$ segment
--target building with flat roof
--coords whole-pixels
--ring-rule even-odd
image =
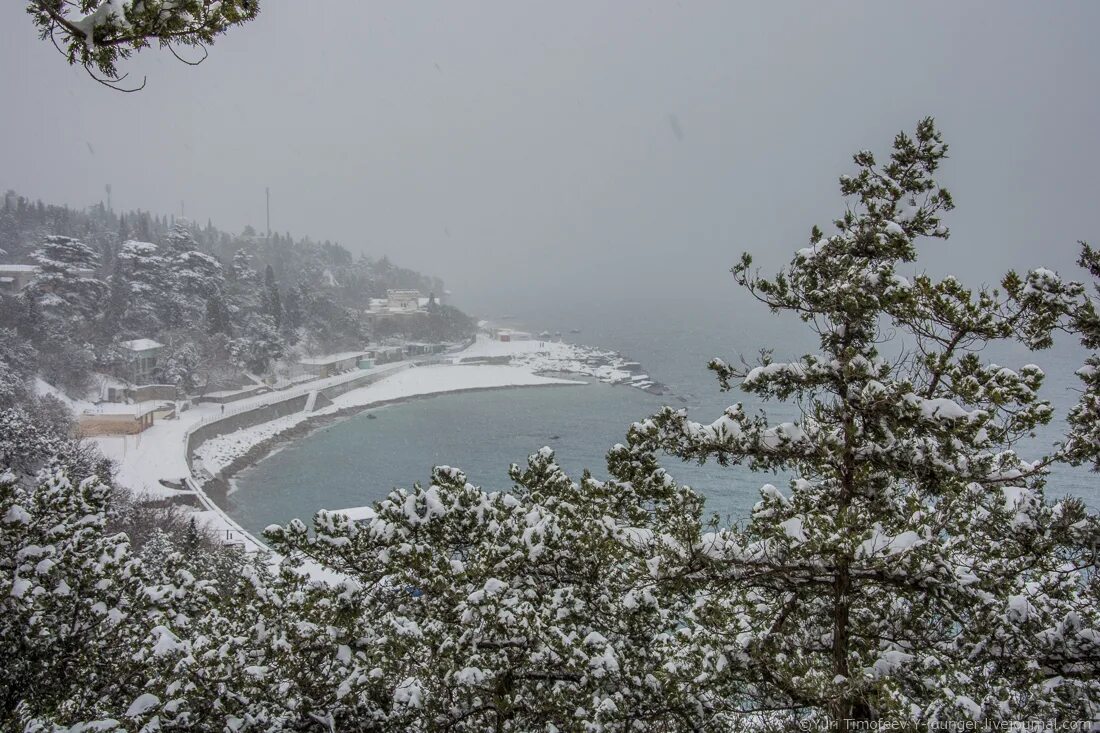
[[[351,351],[299,359],[298,363],[304,371],[320,378],[331,376],[338,373],[358,368],[360,360],[368,353],[361,351]]]
[[[118,364],[116,376],[126,380],[135,385],[149,384],[153,382],[159,356],[164,347],[161,343],[149,338],[141,338],[118,343],[124,355]]]
[[[35,265],[9,264],[0,264],[0,293],[14,294],[20,292],[29,285],[39,271],[39,267]]]

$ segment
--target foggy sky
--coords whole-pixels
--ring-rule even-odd
[[[264,1],[260,18],[221,39],[196,69],[152,49],[121,65],[135,77],[149,76],[145,91],[127,96],[97,85],[38,38],[19,1],[0,4],[0,187],[79,208],[101,200],[105,183],[112,183],[114,208],[179,214],[181,199],[189,217],[233,231],[264,226],[264,186],[272,187],[272,229],[338,241],[351,248],[445,277],[458,303],[479,310],[554,299],[586,304],[637,299],[716,303],[733,289],[727,271],[741,250],[753,251],[764,266],[777,265],[805,243],[811,224],[826,224],[843,210],[835,184],[858,148],[886,151],[895,132],[935,115],[953,152],[941,175],[959,206],[949,217],[952,239],[925,245],[925,267],[989,281],[1006,267],[1051,266],[1069,272],[1079,238],[1100,241],[1098,161],[1100,47],[1093,41],[1100,18],[1098,3],[779,3],[595,1],[559,2]]]

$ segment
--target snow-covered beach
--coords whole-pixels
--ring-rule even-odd
[[[521,340],[502,342],[482,334],[467,348],[446,355],[436,363],[420,365],[409,362],[399,362],[294,385],[293,389],[270,392],[233,404],[229,416],[262,409],[297,395],[321,390],[371,374],[378,380],[338,395],[322,407],[302,410],[253,425],[216,434],[193,448],[188,456],[189,437],[198,428],[215,424],[227,416],[220,405],[200,404],[180,413],[178,418],[158,421],[143,433],[125,436],[100,436],[93,439],[103,453],[117,464],[117,481],[138,495],[150,499],[170,499],[191,496],[201,504],[196,517],[231,541],[244,541],[247,547],[260,545],[204,493],[203,486],[214,477],[225,479],[247,464],[265,456],[280,443],[309,431],[313,426],[364,410],[410,399],[464,391],[541,386],[570,386],[585,382],[551,375],[569,374],[646,389],[652,381],[617,354],[557,341]]]
[[[308,412],[303,411],[254,426],[219,435],[202,443],[196,450],[193,467],[211,475],[219,475],[252,450],[306,424],[346,415],[352,412],[410,399],[463,391],[541,386],[574,385],[582,382],[538,375],[521,366],[499,365],[456,365],[445,364],[419,367],[398,372],[376,383],[335,397],[330,405]]]

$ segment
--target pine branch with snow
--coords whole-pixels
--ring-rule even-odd
[[[254,19],[259,13],[259,0],[80,0],[76,3],[65,0],[31,0],[25,5],[42,39],[51,41],[71,64],[80,64],[96,79],[111,84],[121,83],[126,76],[119,74],[118,63],[128,58],[136,51],[154,45],[167,49],[179,58],[176,49],[182,47],[198,48],[204,54],[184,63],[197,64],[205,58],[205,48],[230,29]]]

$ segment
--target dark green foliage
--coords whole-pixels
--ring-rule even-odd
[[[129,58],[133,52],[156,44],[162,48],[189,46],[204,49],[232,27],[243,24],[255,18],[259,11],[259,0],[224,0],[214,3],[201,0],[144,0],[140,2],[104,2],[100,0],[82,0],[75,2],[60,0],[30,0],[26,6],[42,38],[51,41],[65,54],[70,64],[80,64],[91,72],[96,69],[110,81],[121,81],[117,66],[118,62]]]

